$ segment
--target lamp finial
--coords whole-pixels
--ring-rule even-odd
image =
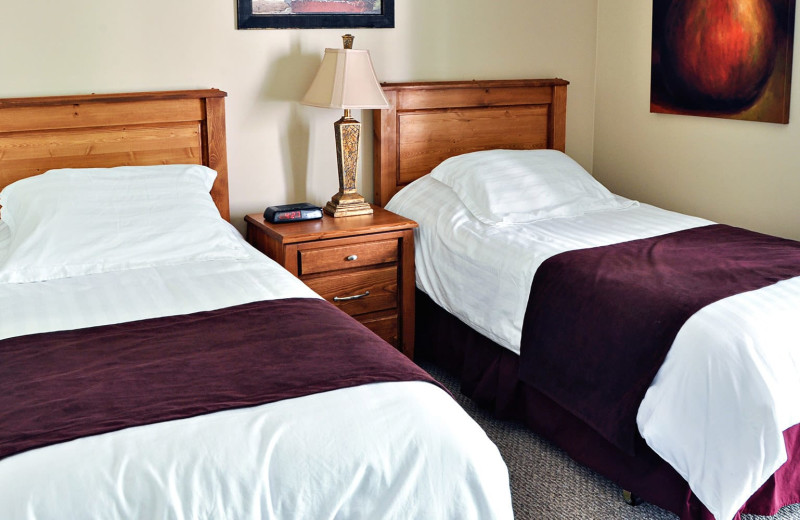
[[[354,36],[350,34],[346,34],[342,36],[343,41],[344,49],[352,49],[353,47]]]

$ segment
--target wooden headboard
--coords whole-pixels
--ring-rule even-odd
[[[0,189],[17,180],[39,174],[54,168],[82,168],[166,164],[203,164],[217,171],[218,175],[211,193],[222,217],[229,221],[228,181],[224,101],[226,93],[216,89],[199,90],[0,99]]]
[[[414,180],[428,173],[443,160],[456,155],[475,151],[500,148],[511,149],[527,149],[550,148],[565,151],[566,97],[568,81],[560,79],[535,79],[531,80],[504,80],[452,82],[385,83],[381,85],[391,106],[388,110],[374,111],[374,204],[382,206],[400,189]]]

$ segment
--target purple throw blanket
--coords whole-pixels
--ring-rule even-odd
[[[97,327],[24,336],[0,341],[0,458],[42,446],[125,428],[248,406],[374,382],[419,380],[438,384],[429,375],[371,331],[324,300],[297,298],[257,302],[218,310]]]
[[[800,275],[800,243],[723,225],[710,225],[646,239],[563,253],[546,260],[535,274],[523,325],[520,361],[520,378],[564,407],[626,453],[633,454],[638,433],[636,419],[638,408],[680,329],[688,318],[703,307],[726,297],[760,288]]]

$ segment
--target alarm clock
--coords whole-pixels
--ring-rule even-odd
[[[322,208],[313,205],[305,202],[299,203],[267,207],[264,213],[264,219],[270,222],[275,223],[290,222],[319,219],[323,216]]]

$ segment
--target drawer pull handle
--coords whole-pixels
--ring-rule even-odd
[[[369,295],[370,294],[369,290],[364,293],[345,297],[334,297],[333,300],[335,302],[345,301],[349,301],[363,298]]]
[[[356,255],[350,255],[345,258],[346,261],[354,261],[358,259],[358,256]]]

